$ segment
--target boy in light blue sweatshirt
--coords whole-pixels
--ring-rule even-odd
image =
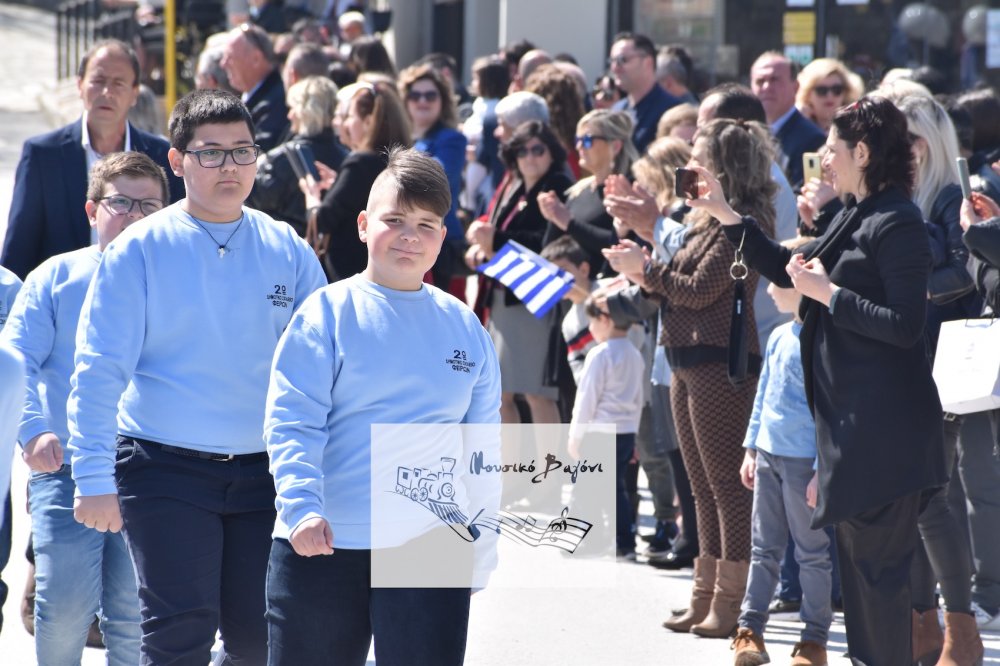
[[[779,565],[790,533],[795,545],[795,556],[800,568],[799,577],[803,592],[800,616],[805,626],[792,652],[792,665],[799,666],[827,664],[826,643],[833,616],[831,603],[832,565],[827,532],[810,526],[817,493],[815,425],[806,400],[799,336],[803,324],[797,319],[776,328],[769,337],[755,400],[744,444],[747,451],[740,471],[742,483],[754,493],[752,517],[752,548],[749,574],[733,647],[736,666],[754,666],[769,662],[763,639],[770,601],[777,585]],[[800,299],[798,292],[769,284],[767,291],[781,313],[797,313]]]
[[[1,575],[9,559],[11,548],[12,526],[12,515],[10,494],[7,485],[1,485],[0,490],[0,512],[2,516],[0,520],[0,573]],[[3,329],[13,303],[22,283],[17,275],[0,265],[0,330]],[[6,599],[8,586],[0,579],[0,599]],[[0,423],[0,428],[13,426],[16,430],[17,419],[12,423]],[[2,612],[0,614],[0,629],[3,624]],[[9,465],[5,465],[4,469],[9,470]],[[9,463],[9,455],[4,461]]]
[[[499,474],[469,479],[470,456],[481,450],[486,461],[499,461],[499,438],[453,440],[448,435],[464,424],[488,424],[487,430],[498,428],[501,389],[498,363],[492,341],[470,309],[448,294],[421,281],[438,256],[446,231],[443,220],[451,205],[446,175],[435,160],[417,151],[396,149],[389,155],[388,166],[373,184],[366,208],[358,217],[359,234],[368,247],[368,266],[362,273],[315,292],[293,317],[276,350],[267,401],[265,436],[277,493],[278,514],[268,572],[269,666],[306,666],[328,664],[364,664],[373,635],[379,666],[456,666],[463,663],[469,612],[470,583],[454,587],[373,587],[375,558],[408,541],[407,546],[434,538],[459,539],[433,513],[419,509],[410,523],[393,514],[387,528],[372,504],[388,492],[401,513],[416,502],[418,485],[412,485],[414,501],[376,484],[385,452],[374,443],[373,424],[420,424],[436,426],[415,446],[408,446],[405,428],[391,442],[391,455],[402,460],[461,460],[454,472],[454,485],[444,494],[471,519],[483,508],[489,516],[499,503]],[[488,538],[473,541],[480,575],[495,564]],[[423,559],[404,563],[412,568],[432,563]]]
[[[289,226],[242,205],[253,186],[258,153],[251,116],[239,98],[219,90],[198,90],[180,99],[171,114],[169,164],[185,180],[186,198],[127,229],[107,247],[86,296],[77,333],[75,368],[68,405],[71,461],[76,484],[75,519],[100,531],[122,529],[137,573],[142,622],[141,664],[208,663],[218,629],[230,660],[240,664],[263,664],[267,658],[264,583],[274,517],[274,489],[261,432],[269,368],[277,342],[300,302],[326,282],[314,252]]]
[[[121,534],[112,532],[101,533],[77,523],[72,516],[75,486],[63,447],[68,438],[66,407],[74,361],[76,332],[83,301],[104,249],[130,224],[163,207],[170,197],[165,172],[147,156],[136,151],[110,154],[96,162],[91,173],[85,208],[91,224],[97,232],[98,245],[51,257],[29,274],[1,337],[22,353],[26,364],[27,398],[20,421],[19,438],[23,448],[22,456],[30,468],[29,499],[37,585],[35,599],[35,651],[39,664],[67,664],[80,662],[92,618],[98,613],[110,664],[125,666],[139,662],[139,607],[134,570]]]

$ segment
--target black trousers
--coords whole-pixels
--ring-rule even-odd
[[[265,581],[275,515],[275,492],[266,454],[255,454],[230,461],[202,460],[163,451],[157,443],[119,436],[115,471],[126,541],[137,573],[142,625],[141,666],[203,666],[209,663],[218,628],[230,663],[237,666],[264,666],[267,658],[267,628],[265,618]]]
[[[836,533],[849,655],[856,666],[911,666],[911,610],[910,569],[918,538],[917,521],[921,505],[921,493],[904,497],[884,506],[864,512],[838,524]]]

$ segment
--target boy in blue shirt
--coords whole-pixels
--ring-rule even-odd
[[[292,319],[276,350],[267,401],[265,436],[276,486],[278,515],[268,573],[269,666],[363,665],[373,636],[379,666],[457,666],[463,662],[469,614],[470,584],[463,587],[372,587],[375,521],[370,505],[375,491],[372,424],[500,424],[500,372],[492,341],[470,309],[450,295],[421,281],[438,256],[446,231],[442,220],[450,208],[449,188],[443,169],[434,159],[417,151],[396,149],[390,155],[386,169],[373,184],[366,208],[358,217],[359,236],[368,245],[368,263],[364,272],[315,292]],[[440,438],[430,436],[412,451],[464,459],[456,469],[456,501],[472,518],[481,507],[488,511],[499,502],[499,474],[466,483],[467,451],[441,451]],[[441,523],[428,511],[426,524],[393,523],[393,531],[419,542]],[[471,443],[467,437],[463,445],[482,449],[487,460],[499,460],[499,439]],[[482,553],[481,567],[492,568],[491,553]],[[394,454],[407,447],[394,439]]]
[[[810,528],[817,493],[815,468],[816,448],[814,423],[806,401],[799,335],[803,324],[797,319],[776,328],[770,336],[744,445],[747,450],[740,472],[743,484],[754,492],[752,519],[752,548],[749,575],[733,645],[736,666],[754,666],[769,662],[763,639],[770,601],[777,585],[779,564],[784,553],[789,531],[795,543],[795,556],[800,568],[799,577],[803,591],[800,617],[805,624],[800,641],[793,647],[793,666],[823,665],[827,664],[826,643],[833,616],[831,604],[832,564],[829,553],[829,537],[824,530]],[[783,289],[772,284],[766,289],[781,313],[797,313],[800,297],[794,289]]]
[[[11,515],[12,511],[10,495],[8,489],[2,489],[0,493],[0,505],[2,505],[2,519],[0,519],[0,573],[1,575],[9,559],[11,546],[12,528]],[[16,296],[22,284],[17,275],[0,265],[0,331],[4,326]],[[8,586],[0,578],[0,607],[1,609],[7,597]],[[8,424],[0,423],[0,427],[6,426],[16,428],[16,422]],[[2,612],[0,612],[0,630],[3,625],[3,619]]]
[[[96,162],[92,171],[85,206],[90,225],[96,229],[98,245],[51,257],[29,274],[2,336],[25,357],[28,390],[18,433],[25,461],[30,468],[29,499],[37,585],[35,599],[35,650],[40,664],[68,664],[80,661],[92,618],[99,612],[109,663],[124,666],[137,663],[139,656],[139,609],[134,570],[121,534],[90,530],[72,518],[75,485],[62,446],[68,439],[66,405],[73,368],[77,325],[86,292],[105,248],[130,224],[163,207],[170,197],[165,172],[146,155],[138,152],[112,153]]]
[[[235,95],[217,90],[198,90],[179,100],[169,121],[171,169],[185,180],[187,197],[125,230],[105,251],[82,308],[68,412],[77,520],[100,531],[123,530],[137,573],[142,622],[141,664],[206,664],[218,629],[231,662],[263,665],[267,659],[264,584],[274,518],[274,490],[260,429],[270,363],[279,337],[302,299],[327,282],[314,253],[289,226],[242,205],[253,186],[258,153],[250,113]]]

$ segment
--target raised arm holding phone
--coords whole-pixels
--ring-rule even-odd
[[[831,173],[836,190],[849,201],[823,237],[804,245],[796,254],[765,237],[755,220],[740,217],[725,201],[713,176],[701,170],[700,198],[688,201],[692,207],[704,209],[721,222],[733,246],[741,246],[746,263],[779,286],[793,286],[805,297],[800,305],[802,358],[807,396],[817,427],[819,494],[813,527],[836,524],[849,650],[854,659],[870,664],[896,664],[911,653],[910,563],[916,548],[916,524],[923,493],[946,483],[940,403],[924,349],[923,336],[931,258],[929,244],[919,208],[912,202],[914,166],[905,116],[887,99],[865,98],[837,113],[829,135],[824,165]]]

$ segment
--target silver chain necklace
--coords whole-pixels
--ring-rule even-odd
[[[228,246],[234,235],[238,232],[246,217],[245,213],[242,214],[239,222],[236,227],[226,240],[225,244],[219,244],[212,233],[204,226],[200,220],[189,213],[188,212],[189,217],[203,230],[207,233],[213,244],[217,245],[217,252],[220,259],[224,257],[227,253],[231,251]]]

